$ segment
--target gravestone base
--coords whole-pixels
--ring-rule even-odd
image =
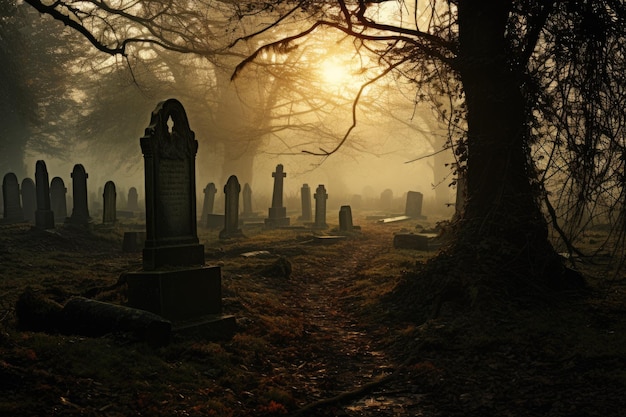
[[[143,266],[145,271],[150,271],[163,266],[200,266],[204,265],[204,245],[192,244],[190,245],[164,246],[156,247],[145,247],[143,250]]]
[[[264,220],[266,228],[267,227],[272,228],[276,228],[288,226],[290,225],[290,218],[286,217],[282,217],[284,218],[267,218]]]
[[[172,332],[178,335],[189,337],[197,337],[206,340],[227,340],[232,338],[236,332],[237,325],[235,317],[231,315],[225,315],[218,314],[203,316],[195,319],[172,322]]]
[[[211,315],[221,315],[222,311],[221,290],[221,270],[219,266],[184,269],[134,272],[128,273],[126,277],[128,288],[128,303],[130,307],[141,309],[157,314],[172,321],[192,320]]]
[[[39,229],[54,229],[54,213],[50,210],[35,210],[35,226]]]

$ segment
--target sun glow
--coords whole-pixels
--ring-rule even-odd
[[[342,85],[349,81],[350,75],[350,70],[336,59],[327,59],[321,63],[320,68],[321,77],[324,82],[330,85],[337,86]]]

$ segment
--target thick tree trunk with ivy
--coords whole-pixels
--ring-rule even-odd
[[[459,3],[459,70],[466,98],[468,131],[467,148],[467,185],[468,197],[453,253],[465,252],[462,257],[470,270],[479,270],[490,278],[505,280],[501,285],[513,284],[515,288],[531,287],[562,288],[569,275],[548,240],[547,225],[541,212],[537,190],[533,186],[533,168],[529,152],[529,130],[525,101],[522,91],[522,71],[513,67],[505,40],[505,33],[510,3],[502,0],[466,0]]]

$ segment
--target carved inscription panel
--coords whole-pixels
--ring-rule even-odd
[[[191,217],[191,205],[192,197],[190,194],[190,184],[191,184],[189,160],[161,159],[159,164],[158,183],[156,193],[158,203],[161,209],[156,224],[158,238],[164,238],[193,235]]]

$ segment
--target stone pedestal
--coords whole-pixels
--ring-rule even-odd
[[[152,312],[173,321],[188,320],[209,315],[218,315],[222,313],[221,290],[221,268],[216,266],[184,269],[134,272],[126,274],[128,289],[128,302],[131,307]]]
[[[162,246],[154,247],[145,247],[143,250],[143,266],[146,271],[153,270],[160,267],[177,266],[199,266],[204,265],[204,245],[192,244],[190,245]]]

